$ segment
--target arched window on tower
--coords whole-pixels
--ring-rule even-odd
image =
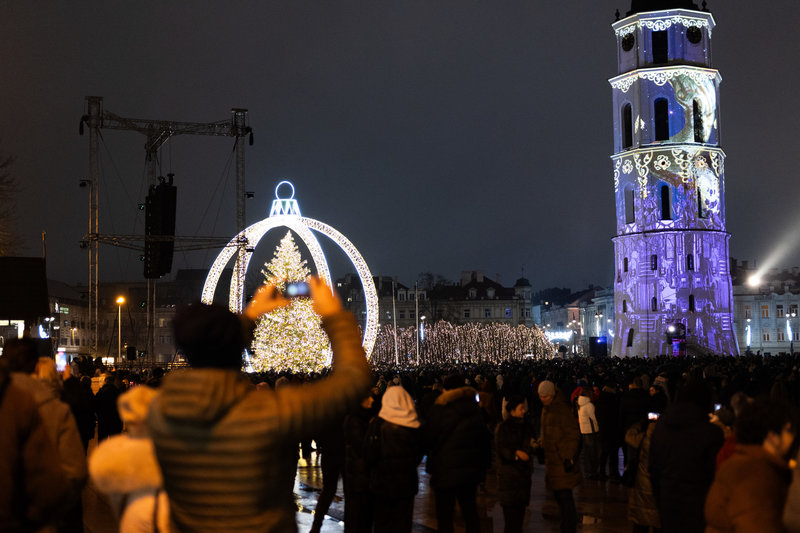
[[[703,131],[703,124],[701,112],[702,111],[700,102],[695,98],[693,101],[693,120],[694,138],[694,142],[702,143],[705,142]]]
[[[705,208],[704,201],[701,190],[698,187],[697,192],[697,198],[698,216],[701,220],[707,218],[707,212]]]
[[[651,311],[653,312],[657,312],[658,310],[658,304],[657,299],[655,296],[651,298]]]
[[[671,205],[671,193],[669,185],[662,185],[660,189],[661,209],[661,220],[672,220]]]
[[[689,297],[689,312],[695,312],[695,298],[693,294],[690,294]]]
[[[654,102],[655,141],[660,141],[669,140],[669,106],[666,98],[657,98]]]
[[[663,64],[668,62],[668,31],[653,31],[651,36],[652,38],[653,63],[658,64]]]
[[[625,313],[627,313],[627,301],[625,300],[623,300],[622,308],[622,312]]]
[[[623,260],[623,272],[628,272],[629,265],[629,261],[627,257],[626,256]]]
[[[629,188],[624,190],[625,200],[625,220],[626,224],[631,224],[635,222],[634,190],[631,188]]]
[[[626,103],[622,108],[622,148],[625,149],[630,148],[633,144],[633,138],[632,107],[630,103]]]
[[[650,260],[651,265],[651,270],[655,271],[656,270],[658,269],[658,258],[657,254],[652,254]]]
[[[634,330],[632,327],[630,330],[629,328],[627,339],[627,344],[626,342],[627,347],[633,347]]]
[[[689,272],[694,270],[694,263],[693,254],[689,253],[691,254],[687,254],[686,261],[686,268]]]

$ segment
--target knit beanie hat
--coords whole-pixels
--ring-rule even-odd
[[[553,382],[546,380],[540,383],[538,389],[538,394],[541,396],[555,396],[555,386]]]

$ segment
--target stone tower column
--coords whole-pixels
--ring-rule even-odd
[[[699,10],[691,1],[635,0],[626,17],[612,24],[617,40],[618,75],[609,80],[613,90],[614,153],[612,160],[616,205],[615,270],[615,327],[612,354],[616,356],[653,356],[677,353],[678,345],[688,347],[689,351],[738,354],[732,318],[733,306],[725,216],[724,153],[719,146],[719,73],[711,66],[711,35],[715,24],[711,13]],[[686,343],[676,342],[685,334]]]

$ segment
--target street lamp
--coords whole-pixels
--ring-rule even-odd
[[[121,305],[125,303],[125,298],[122,296],[120,296],[115,300],[118,305],[118,356],[115,364],[119,364],[121,360]]]
[[[790,355],[794,354],[793,353],[793,333],[791,325],[791,320],[798,314],[793,311],[786,315],[787,319],[786,324],[786,331],[790,341]]]
[[[600,320],[603,316],[603,314],[596,311],[595,313],[596,329],[596,334],[599,338],[600,334]]]

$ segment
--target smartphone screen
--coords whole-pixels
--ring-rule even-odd
[[[659,416],[660,416],[659,413],[651,412],[649,413],[648,414],[648,420],[658,420]]]
[[[714,410],[715,412],[720,410],[721,409],[721,405],[720,403],[716,403],[715,405],[714,403]]]
[[[288,298],[302,298],[310,296],[310,288],[308,282],[292,282],[287,284],[283,292],[283,295]]]

